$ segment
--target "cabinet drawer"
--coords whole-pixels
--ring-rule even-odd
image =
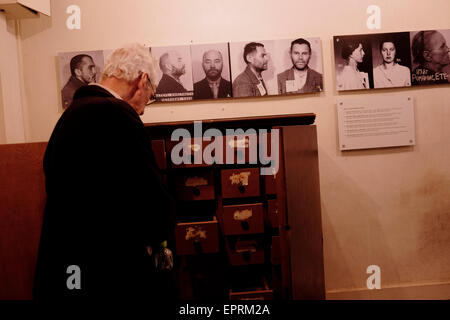
[[[259,168],[249,168],[245,169],[229,169],[221,171],[221,176],[222,196],[225,198],[231,198],[252,197],[259,196],[260,192],[259,173]]]
[[[211,221],[195,222],[183,223],[181,222],[176,225],[175,235],[176,239],[176,251],[178,255],[186,255],[197,254],[214,253],[219,251],[218,228],[217,220],[215,219]]]
[[[267,212],[269,225],[273,228],[275,228],[279,227],[280,215],[279,205],[277,199],[269,199],[271,200],[267,200]]]
[[[251,239],[245,239],[247,240],[239,239],[234,239],[226,238],[227,249],[227,253],[229,261],[231,265],[239,265],[260,264],[264,264],[264,249],[260,241]]]
[[[222,219],[223,225],[223,233],[226,235],[253,234],[258,233],[264,233],[264,229],[263,210],[262,204],[252,204],[248,205],[243,205],[223,206],[223,215]]]
[[[280,253],[281,249],[280,244],[280,236],[272,236],[271,253],[271,262],[273,265],[277,265],[281,264],[281,257]]]
[[[265,278],[262,278],[260,283],[256,284],[253,286],[249,286],[248,288],[232,289],[229,290],[229,299],[232,300],[273,300],[273,290],[269,289],[269,287]]]
[[[164,140],[160,139],[162,140],[152,140],[151,143],[154,156],[156,164],[160,170],[163,170],[167,168],[167,162],[165,146]]]
[[[231,164],[245,164],[249,163],[256,164],[258,157],[258,138],[257,134],[250,134],[248,135],[228,135],[224,136],[224,162]]]
[[[212,171],[207,171],[203,172],[195,172],[187,174],[183,174],[177,175],[176,180],[176,189],[177,199],[186,201],[205,200],[211,200],[215,199],[214,175]]]
[[[207,167],[212,165],[211,153],[206,152],[207,159],[205,159],[204,154],[204,150],[212,141],[204,141],[201,139],[193,139],[184,139],[181,141],[177,141],[167,140],[166,143],[168,151],[168,154],[171,160],[171,166],[175,168]],[[215,152],[212,152],[212,156],[215,156]],[[172,150],[174,154],[172,156]],[[177,161],[174,162],[175,158]]]

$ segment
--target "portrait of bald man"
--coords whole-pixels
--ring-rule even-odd
[[[194,99],[213,99],[231,97],[232,95],[232,91],[231,82],[222,77],[222,73],[224,65],[224,59],[222,54],[219,50],[211,49],[203,53],[201,65],[205,76],[202,80],[194,83]],[[227,60],[225,63],[229,63]]]
[[[162,70],[163,75],[157,87],[156,92],[157,94],[172,93],[176,93],[187,92],[180,79],[181,76],[185,74],[185,63],[183,58],[178,52],[174,51],[170,51],[165,53],[160,57],[159,61],[159,65],[161,72]]]

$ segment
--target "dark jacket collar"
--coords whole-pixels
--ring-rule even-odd
[[[87,85],[78,89],[75,93],[73,99],[75,101],[78,99],[93,97],[96,97],[111,98],[117,102],[128,110],[128,112],[133,113],[141,122],[141,120],[138,114],[134,108],[130,105],[126,101],[115,98],[110,92],[99,86],[95,85]]]
[[[253,84],[259,84],[260,82],[252,70],[251,70],[249,65],[248,64],[245,70],[245,74],[246,73],[250,80]]]
[[[99,86],[93,85],[85,85],[77,90],[74,95],[73,100],[74,100],[86,97],[93,97],[91,96],[99,97],[103,97],[114,98],[114,96],[109,92],[103,88]]]

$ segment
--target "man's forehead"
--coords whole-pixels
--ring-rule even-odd
[[[292,50],[295,51],[308,51],[309,53],[309,47],[305,44],[304,43],[302,44],[295,43],[293,46]]]
[[[257,53],[266,53],[266,51],[265,47],[259,46],[257,48],[256,46]]]
[[[83,57],[82,59],[82,63],[85,64],[94,64],[93,59],[89,57]]]
[[[220,52],[214,50],[206,52],[204,56],[204,60],[209,59],[213,60],[218,59],[222,60],[222,58]]]

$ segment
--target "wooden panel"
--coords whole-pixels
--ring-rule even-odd
[[[278,265],[281,263],[280,254],[280,237],[278,236],[272,236],[271,253],[271,263],[274,265]]]
[[[275,228],[279,227],[280,223],[280,213],[281,211],[278,204],[278,200],[276,199],[269,199],[271,200],[267,200],[267,218],[269,225],[273,228]]]
[[[282,128],[282,135],[284,155],[284,175],[286,186],[286,198],[288,234],[290,253],[290,260],[292,283],[292,299],[325,299],[322,231],[319,174],[316,126],[294,126]]]
[[[43,169],[43,157],[47,143],[30,143],[28,144],[20,144],[0,145],[0,232],[1,236],[0,247],[0,299],[31,299],[35,268],[46,197],[45,190],[45,181]]]
[[[163,170],[167,168],[167,160],[166,155],[165,144],[164,140],[160,139],[161,140],[152,140],[151,142],[152,148],[154,155],[155,161],[160,170]]]

